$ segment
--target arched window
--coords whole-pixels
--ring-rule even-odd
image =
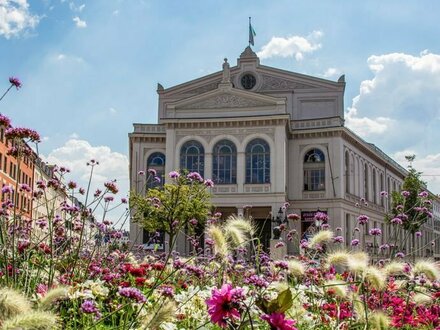
[[[217,142],[213,150],[213,179],[215,183],[220,184],[236,184],[237,155],[237,153],[235,144],[228,140],[222,140]]]
[[[304,157],[304,190],[307,191],[325,190],[325,159],[324,155],[322,151],[318,149],[312,149],[306,153]]]
[[[350,193],[350,158],[349,153],[347,150],[345,153],[345,189],[346,193]]]
[[[257,138],[248,143],[246,147],[246,183],[256,184],[269,183],[270,181],[270,148],[268,144],[265,140]]]
[[[381,192],[385,191],[384,182],[384,177],[382,172],[380,175],[380,188]],[[384,206],[384,198],[385,198],[381,193],[380,200],[380,205],[383,206]]]
[[[364,165],[364,196],[366,201],[370,200],[369,197],[369,177],[368,166],[366,162]]]
[[[180,168],[188,170],[190,172],[197,172],[204,177],[204,149],[201,143],[194,140],[186,142],[181,148],[180,157]]]
[[[160,178],[160,182],[156,180],[152,179],[150,179],[147,185],[148,188],[160,187],[163,186],[164,181],[165,167],[165,156],[163,153],[159,152],[154,152],[148,157],[147,162],[147,169],[154,169],[156,172],[156,177]]]
[[[372,178],[373,182],[373,192],[372,190],[373,197],[373,201],[376,205],[377,203],[377,194],[378,196],[377,187],[377,182],[376,173],[376,169],[373,169],[373,173]]]

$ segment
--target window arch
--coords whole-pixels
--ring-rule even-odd
[[[368,167],[367,163],[364,163],[364,177],[363,175],[364,183],[364,197],[366,201],[369,201],[369,176]]]
[[[377,203],[377,194],[378,196],[377,187],[377,182],[376,169],[373,168],[372,180],[373,186],[372,191],[373,197],[373,201],[376,205]]]
[[[180,155],[180,168],[188,170],[190,172],[197,172],[204,177],[204,149],[201,143],[195,140],[191,140],[183,144],[181,148]]]
[[[261,184],[270,182],[270,148],[268,143],[262,139],[258,138],[249,142],[246,147],[246,183]]]
[[[350,156],[348,151],[346,151],[345,154],[345,189],[346,193],[350,193]]]
[[[147,169],[152,169],[156,171],[156,177],[161,178],[160,183],[156,180],[152,179],[148,181],[147,186],[149,188],[151,188],[163,186],[164,181],[165,167],[165,156],[163,153],[159,152],[154,152],[148,157],[147,162]]]
[[[213,149],[213,179],[215,183],[220,184],[236,184],[237,160],[237,154],[236,147],[234,143],[228,140],[224,139],[216,143]]]
[[[315,148],[310,150],[305,154],[304,159],[304,190],[307,191],[325,190],[325,158],[323,152],[320,150]]]

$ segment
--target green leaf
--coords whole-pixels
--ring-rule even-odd
[[[290,289],[286,289],[280,293],[279,294],[277,298],[277,304],[279,307],[279,308],[276,312],[283,313],[292,307],[293,303],[293,298]]]

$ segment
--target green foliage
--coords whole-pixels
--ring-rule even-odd
[[[419,172],[410,165],[408,167],[408,174],[403,183],[402,190],[407,192],[410,194],[405,197],[399,192],[393,192],[392,197],[392,208],[391,213],[386,219],[391,219],[403,213],[408,217],[408,221],[403,221],[403,228],[413,234],[420,229],[423,224],[428,220],[428,213],[420,211],[419,207],[426,207],[426,211],[432,212],[432,206],[424,202],[428,199],[418,196],[422,191],[426,191],[426,183],[421,178],[421,172]],[[416,156],[408,156],[409,161],[413,161]],[[430,199],[432,196],[428,196]]]
[[[279,313],[283,313],[292,307],[293,303],[293,299],[292,294],[289,288],[278,294],[277,298],[273,299],[269,301],[261,299],[257,302],[257,306],[266,314]]]
[[[153,188],[148,190],[145,196],[132,192],[130,198],[130,205],[134,211],[133,217],[144,229],[150,232],[159,231],[163,231],[170,236],[170,244],[172,244],[172,240],[180,230],[186,229],[190,235],[194,232],[197,226],[203,226],[211,209],[210,194],[202,180],[189,179],[186,175],[181,175],[165,185],[161,188]],[[199,224],[196,226],[189,223],[191,219],[196,219]]]

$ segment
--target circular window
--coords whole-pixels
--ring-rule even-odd
[[[241,80],[241,84],[243,88],[249,90],[256,86],[256,78],[251,74],[246,74],[242,76]]]

